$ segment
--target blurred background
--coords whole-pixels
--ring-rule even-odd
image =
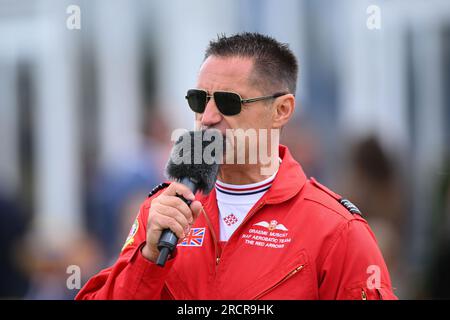
[[[162,172],[171,147],[170,134],[176,128],[193,128],[194,118],[184,99],[186,90],[194,86],[207,43],[219,34],[246,31],[262,32],[288,43],[299,59],[300,69],[296,117],[283,132],[282,139],[307,172],[355,203],[363,212],[375,233],[389,268],[396,294],[403,299],[450,298],[450,126],[450,8],[448,0],[226,0],[133,0],[0,0],[0,298],[51,299],[72,299],[78,291],[67,288],[68,266],[77,265],[81,269],[82,286],[93,274],[115,262],[142,201],[150,190],[163,179]],[[71,5],[79,7],[80,28],[70,29],[67,22],[72,19]]]

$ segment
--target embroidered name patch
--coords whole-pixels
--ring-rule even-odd
[[[286,244],[291,243],[291,238],[288,237],[288,230],[283,224],[279,224],[276,220],[271,220],[270,222],[266,221],[262,221],[255,224],[245,233],[241,237],[247,245],[270,248],[279,249],[285,248]]]

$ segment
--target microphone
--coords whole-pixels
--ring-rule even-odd
[[[207,129],[200,131],[189,131],[182,135],[175,143],[172,149],[170,157],[166,166],[166,176],[170,179],[178,181],[188,187],[194,195],[198,190],[205,194],[209,194],[214,187],[218,172],[220,162],[221,162],[225,145],[225,139],[220,131],[215,129]],[[178,237],[169,229],[164,229],[158,243],[159,255],[156,261],[157,265],[164,267],[170,253],[172,253],[178,242]],[[180,195],[176,195],[180,198],[189,206],[193,202]]]

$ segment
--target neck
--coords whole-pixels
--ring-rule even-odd
[[[266,179],[272,175],[278,170],[280,163],[278,160],[279,159],[278,150],[275,156],[271,158],[272,160],[269,165],[255,164],[221,164],[218,175],[218,180],[225,183],[237,185],[249,184],[256,183],[262,181]]]

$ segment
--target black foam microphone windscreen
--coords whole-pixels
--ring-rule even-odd
[[[180,180],[187,177],[193,180],[197,181],[197,189],[207,195],[214,186],[217,176],[219,166],[223,158],[223,154],[225,145],[225,139],[219,130],[213,129],[207,129],[200,131],[189,131],[179,137],[173,148],[168,162],[166,168],[166,176],[170,179],[181,181]]]
[[[212,190],[216,181],[220,163],[222,162],[225,146],[225,138],[219,130],[213,129],[207,129],[200,131],[189,131],[179,137],[173,148],[168,162],[166,166],[166,176],[170,179],[175,180],[187,186],[194,194],[198,191],[207,194]],[[156,262],[159,266],[164,266],[169,254],[173,251],[178,241],[178,237],[169,229],[165,229],[162,234],[158,246],[160,254]],[[191,201],[185,199],[181,196],[179,196],[186,204],[190,205]]]

